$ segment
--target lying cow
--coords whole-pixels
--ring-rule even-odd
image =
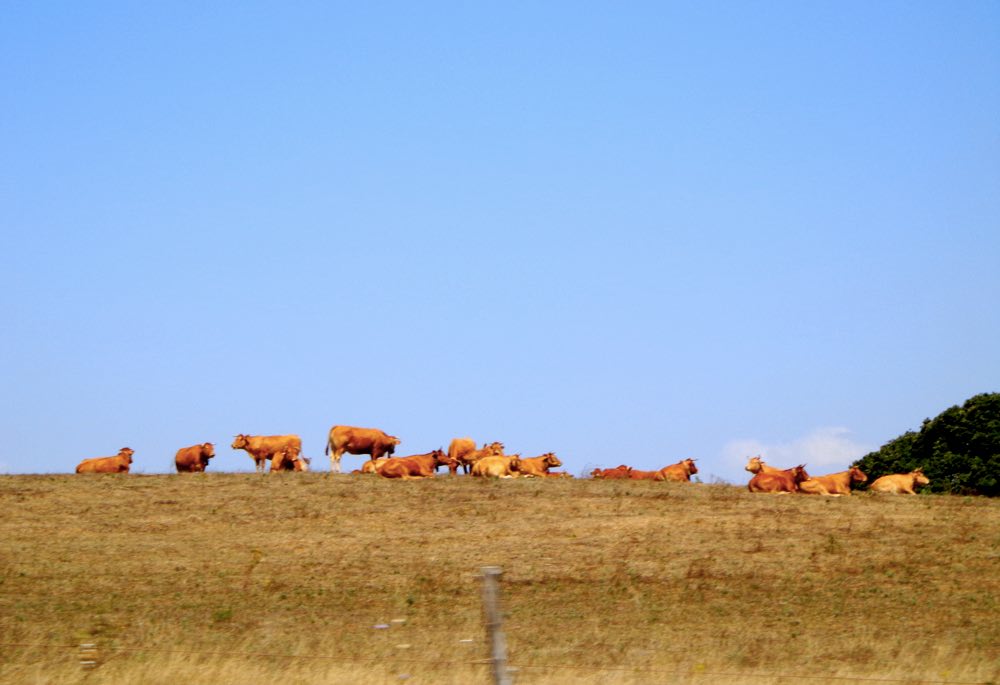
[[[496,455],[483,457],[475,462],[472,466],[471,475],[475,477],[492,478],[512,478],[517,476],[521,461],[518,455],[509,456],[499,456]]]
[[[662,480],[657,477],[659,475],[659,471],[654,471],[640,470],[632,468],[628,470],[627,479],[632,480],[651,480],[649,481]]]
[[[656,474],[655,480],[661,481],[690,482],[691,475],[699,472],[693,459],[688,458],[675,464],[669,465],[659,470]]]
[[[372,461],[385,456],[393,455],[396,446],[401,442],[399,438],[386,434],[383,430],[336,425],[330,429],[325,453],[330,456],[331,472],[336,473],[341,473],[341,458],[344,453],[359,455],[370,455]]]
[[[214,447],[213,443],[207,442],[206,443],[182,448],[178,450],[175,456],[175,468],[178,473],[193,472],[205,472],[210,459],[215,456]]]
[[[612,469],[605,469],[595,468],[590,474],[592,478],[599,479],[628,479],[631,471],[631,467],[624,465],[620,465]]]
[[[80,474],[87,473],[129,473],[132,462],[132,456],[135,451],[128,447],[122,447],[117,455],[109,457],[90,458],[82,461],[76,468],[76,473]]]
[[[378,460],[369,460],[365,462],[360,470],[353,471],[352,473],[367,474],[378,474],[382,466],[388,462],[389,458],[383,458]]]
[[[555,454],[550,452],[537,457],[519,459],[517,470],[522,476],[529,477],[543,477],[548,474],[550,468],[558,467],[562,466],[562,462],[557,458]]]
[[[308,471],[309,459],[301,455],[300,451],[293,447],[289,446],[285,446],[275,453],[271,461],[270,472],[287,471],[304,472]]]
[[[918,485],[928,485],[931,481],[923,474],[922,468],[918,468],[906,474],[895,474],[882,476],[874,481],[871,485],[869,489],[874,492],[916,495],[915,488]]]
[[[776,473],[758,472],[748,484],[749,491],[756,493],[777,493],[784,494],[798,492],[799,484],[809,478],[803,464],[790,469]]]
[[[290,447],[300,453],[302,448],[300,436],[294,435],[266,436],[251,436],[240,434],[235,437],[231,447],[235,450],[243,449],[253,458],[257,472],[263,473],[266,467],[266,463],[273,458],[276,453],[286,447]]]
[[[838,496],[851,495],[851,486],[855,483],[862,483],[867,481],[867,476],[858,467],[851,467],[849,470],[832,474],[810,478],[799,484],[799,491],[806,494],[812,494]]]
[[[405,480],[424,478],[434,478],[438,466],[449,466],[453,463],[442,449],[438,449],[429,453],[404,457],[395,457],[386,459],[375,467],[376,473],[385,478],[399,478]]]

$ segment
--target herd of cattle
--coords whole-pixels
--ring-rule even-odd
[[[451,441],[447,453],[440,449],[428,453],[401,457],[392,456],[401,439],[376,429],[337,425],[330,429],[325,452],[329,456],[332,473],[340,473],[342,454],[367,455],[371,458],[360,469],[352,472],[406,480],[434,477],[439,467],[446,466],[452,476],[461,468],[465,474],[485,478],[552,477],[573,478],[569,473],[550,470],[563,465],[552,452],[530,458],[505,454],[503,443],[493,442],[478,448],[471,438],[456,438]],[[842,472],[811,478],[802,465],[782,470],[765,464],[759,456],[751,457],[745,469],[753,474],[747,488],[754,493],[797,493],[835,496],[850,495],[852,484],[867,482],[867,476],[856,466]],[[245,450],[254,461],[257,472],[272,471],[308,471],[310,460],[302,455],[301,440],[298,435],[256,436],[238,434],[231,446],[235,450]],[[621,465],[612,469],[594,469],[590,475],[596,479],[642,480],[688,482],[698,471],[693,459],[685,459],[655,471],[644,471]],[[885,475],[875,480],[868,489],[877,492],[915,494],[916,485],[927,485],[929,481],[919,468],[907,474]],[[177,472],[204,472],[215,454],[213,443],[208,442],[179,449],[174,459]],[[134,450],[125,446],[116,456],[86,459],[77,466],[76,473],[129,473]]]

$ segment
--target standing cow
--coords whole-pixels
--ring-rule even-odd
[[[87,473],[129,473],[130,467],[132,463],[132,456],[135,451],[128,447],[122,447],[117,455],[109,457],[92,458],[83,460],[76,468],[76,473],[80,474]]]
[[[401,442],[399,438],[389,435],[378,429],[335,425],[330,430],[325,453],[330,456],[331,472],[336,473],[341,473],[340,459],[344,453],[359,455],[370,455],[372,461],[376,460],[383,456],[393,455],[396,446]]]
[[[472,439],[467,437],[465,438],[455,438],[451,440],[448,450],[448,456],[455,465],[450,467],[451,476],[456,474],[458,466],[462,465],[466,474],[469,470],[469,462],[465,460],[467,455],[474,453],[476,450],[476,442]]]
[[[231,446],[233,450],[244,449],[254,460],[257,472],[263,473],[266,467],[266,463],[273,458],[276,453],[286,447],[289,447],[301,454],[301,440],[299,436],[295,435],[267,436],[251,436],[238,434]]]
[[[206,443],[182,448],[177,451],[175,458],[175,465],[177,473],[194,472],[204,472],[211,458],[215,457],[214,446],[210,441]]]
[[[479,449],[475,448],[476,443],[470,438],[455,438],[450,442],[448,454],[454,465],[448,467],[453,476],[460,465],[463,469],[464,473],[469,474],[473,464],[485,456],[501,456],[504,452],[504,445],[500,442],[493,442],[485,445]]]

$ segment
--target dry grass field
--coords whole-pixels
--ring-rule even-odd
[[[190,683],[485,683],[489,681],[478,572],[484,565],[500,565],[510,660],[517,683],[751,683],[996,682],[1000,672],[1000,501],[972,498],[857,495],[849,498],[751,495],[742,488],[719,485],[532,479],[486,482],[464,478],[401,482],[323,473],[273,475],[207,473],[151,476],[0,476],[0,625],[0,682],[21,684]],[[102,664],[92,672],[80,668],[78,644],[96,642]]]

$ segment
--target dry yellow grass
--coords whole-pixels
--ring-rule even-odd
[[[752,495],[738,487],[638,482],[531,480],[487,482],[463,478],[408,483],[322,473],[274,475],[208,473],[164,476],[0,476],[0,627],[0,683],[401,683],[487,683],[478,573],[482,565],[500,565],[510,657],[520,683],[731,683],[852,682],[850,678],[945,682],[988,682],[1000,679],[1000,502],[975,498],[854,496],[850,498]],[[90,673],[79,668],[78,643],[97,642],[103,665]]]

